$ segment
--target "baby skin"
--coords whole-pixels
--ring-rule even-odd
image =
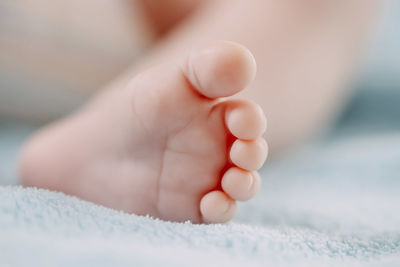
[[[236,201],[245,201],[251,199],[259,189],[261,181],[257,171],[263,164],[267,156],[267,145],[262,136],[266,129],[266,119],[260,107],[254,103],[246,100],[225,98],[234,95],[244,89],[254,78],[256,69],[254,58],[247,49],[237,44],[228,42],[216,42],[205,47],[176,62],[168,62],[144,71],[122,86],[117,85],[103,92],[79,112],[42,130],[28,143],[22,154],[20,171],[23,184],[64,192],[112,208],[140,215],[148,215],[170,221],[190,221],[194,223],[221,223],[231,220],[236,212]]]

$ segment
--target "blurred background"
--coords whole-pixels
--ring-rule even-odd
[[[132,8],[127,1],[104,1],[84,0],[58,1],[43,0],[1,0],[0,5],[0,178],[12,180],[18,148],[25,138],[39,125],[61,116],[82,104],[88,96],[120,73],[144,52],[154,37],[144,32],[146,27],[139,8]],[[328,135],[337,135],[355,131],[371,134],[391,130],[400,131],[400,1],[390,0],[386,3],[375,29],[354,84],[356,92],[337,124]],[[139,41],[132,33],[136,31],[143,34]],[[82,17],[90,17],[90,20],[81,20]]]
[[[0,5],[0,117],[8,119],[38,123],[42,123],[58,117],[80,105],[87,96],[104,85],[132,63],[148,44],[149,38],[148,31],[144,31],[143,16],[140,11],[140,7],[132,8],[132,1],[73,0],[69,1],[33,0],[1,0]],[[134,33],[138,34],[141,38],[134,38]]]
[[[386,0],[359,70],[352,84],[354,93],[334,125],[322,135],[278,160],[269,160],[260,173],[264,182],[260,192],[252,201],[240,204],[239,213],[234,222],[244,223],[246,228],[236,224],[206,228],[194,227],[187,223],[175,225],[148,218],[129,217],[108,210],[104,213],[90,204],[49,192],[31,190],[9,185],[18,183],[16,163],[19,149],[29,135],[41,125],[63,115],[82,104],[89,95],[112,79],[144,53],[154,38],[152,34],[146,35],[146,23],[141,18],[140,8],[131,8],[132,0],[0,0],[0,194],[0,256],[0,261],[11,258],[31,264],[36,258],[50,259],[50,266],[65,266],[80,262],[92,262],[119,265],[127,259],[127,267],[142,257],[160,260],[156,257],[165,247],[178,249],[177,258],[181,259],[183,255],[217,256],[232,255],[232,259],[237,260],[236,256],[247,255],[253,259],[261,258],[260,264],[264,265],[272,259],[272,266],[300,265],[305,266],[400,266],[400,77],[400,0]],[[192,241],[196,251],[212,244],[205,254],[190,254],[191,250],[181,250]],[[55,264],[51,259],[60,257],[64,264]],[[131,33],[143,31],[140,41]],[[369,259],[377,260],[377,264],[360,261]],[[192,2],[187,0],[174,0],[165,2]],[[261,226],[249,231],[251,224]],[[285,264],[273,264],[276,258]],[[218,254],[222,246],[223,254]],[[294,256],[294,261],[286,262]]]
[[[387,130],[391,129],[396,130],[400,129],[400,37],[400,1],[393,0],[383,1],[386,5],[382,11],[373,36],[357,77],[354,84],[357,90],[352,102],[348,106],[347,112],[344,112],[342,118],[350,123],[353,120],[357,120],[357,130],[366,132],[370,131]]]

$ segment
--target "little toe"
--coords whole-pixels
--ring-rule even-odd
[[[226,108],[225,118],[227,127],[232,134],[236,137],[240,139],[249,140],[255,139],[262,136],[266,129],[267,125],[267,121],[263,111],[260,106],[253,102],[249,101],[239,100],[229,101],[225,102]]]
[[[252,141],[240,140],[236,140],[233,144],[230,151],[230,158],[233,164],[245,170],[253,171],[257,170],[262,167],[267,157],[268,153],[268,147],[266,142],[263,138],[259,138]]]
[[[204,96],[210,98],[227,97],[235,94],[246,87],[255,77],[256,65],[253,55],[244,47],[236,43],[224,41],[219,41],[208,46],[195,53],[190,55],[183,66],[183,71],[188,80],[199,93]]]
[[[261,184],[261,179],[257,172],[251,172],[245,171],[236,167],[232,167],[226,172],[223,177],[221,182],[222,188],[231,198],[240,201],[246,201],[250,199],[255,196],[259,189]]]
[[[204,223],[223,223],[231,220],[235,216],[237,209],[236,202],[230,198],[225,193],[221,191],[215,190],[205,195],[201,200],[200,205],[200,209],[203,219]]]

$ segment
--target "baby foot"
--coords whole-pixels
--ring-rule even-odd
[[[243,201],[251,199],[260,187],[260,178],[256,171],[263,165],[267,155],[267,145],[262,136],[266,128],[266,120],[260,107],[249,101],[220,99],[239,93],[255,76],[255,62],[249,51],[240,45],[227,42],[217,42],[187,57],[182,64],[173,63],[163,64],[139,74],[126,86],[105,92],[83,111],[43,131],[30,141],[22,154],[21,177],[24,185],[42,187],[63,192],[110,207],[142,215],[149,215],[166,220],[214,223],[226,222],[234,217],[236,210],[235,200]]]

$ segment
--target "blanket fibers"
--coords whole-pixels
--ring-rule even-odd
[[[0,162],[0,185],[0,234],[0,266],[294,266],[400,266],[400,136],[397,123],[391,123],[390,115],[394,110],[389,110],[373,123],[369,113],[368,99],[360,99],[363,105],[351,113],[335,132],[306,146],[295,153],[271,162],[262,170],[263,186],[258,196],[249,202],[240,205],[238,217],[231,223],[222,225],[200,225],[166,222],[151,218],[127,214],[90,203],[56,192],[18,186],[10,171],[15,163],[16,149],[31,129],[7,124],[0,124]],[[378,96],[374,96],[374,104]]]

